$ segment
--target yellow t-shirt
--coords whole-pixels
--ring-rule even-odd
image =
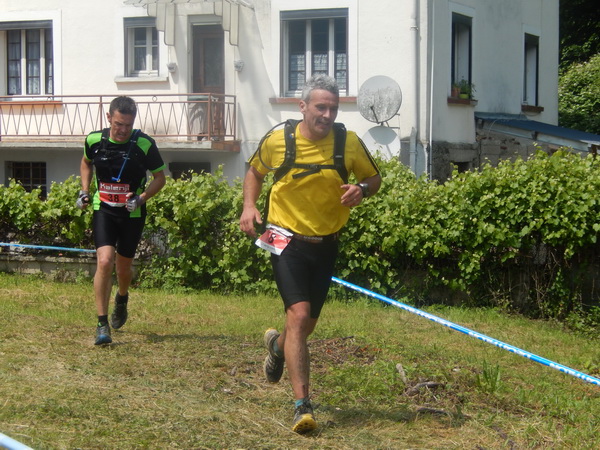
[[[349,217],[350,208],[341,204],[341,197],[345,191],[340,187],[344,183],[335,169],[322,169],[316,173],[294,179],[293,175],[307,170],[302,168],[293,168],[273,185],[269,207],[268,222],[299,234],[310,236],[323,236],[337,232],[345,225]],[[325,139],[317,141],[311,141],[303,137],[297,127],[296,132],[296,163],[305,164],[333,165],[334,133],[333,128]],[[345,163],[349,176],[352,172],[359,181],[379,173],[378,168],[362,142],[353,131],[347,131],[345,152]],[[280,129],[276,131],[267,138],[250,160],[250,164],[263,175],[278,168],[284,161],[285,147],[284,130]]]

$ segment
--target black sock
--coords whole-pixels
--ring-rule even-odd
[[[115,302],[118,304],[126,304],[128,301],[128,293],[123,296],[121,296],[117,291],[115,298]]]
[[[108,324],[108,315],[101,315],[103,316],[98,316],[98,326],[103,326]]]

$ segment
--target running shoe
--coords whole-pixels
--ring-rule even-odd
[[[307,399],[303,399],[303,403],[296,407],[294,417],[294,423],[291,430],[299,434],[304,434],[316,429],[317,425],[314,417],[313,410],[311,403]]]
[[[264,341],[269,353],[264,362],[264,372],[268,381],[272,383],[277,383],[282,377],[284,365],[284,358],[275,354],[273,347],[274,342],[279,338],[280,334],[276,329],[270,328],[265,332]]]
[[[111,315],[110,322],[112,328],[117,329],[121,328],[126,322],[128,317],[127,302],[122,303],[118,303],[116,299],[120,296],[117,293],[117,297],[115,299],[115,304],[114,309]]]
[[[95,345],[97,345],[108,344],[112,342],[110,327],[108,324],[104,324],[106,325],[101,325],[97,326],[96,331],[96,336]]]

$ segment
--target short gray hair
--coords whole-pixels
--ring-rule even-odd
[[[310,99],[311,92],[316,89],[325,90],[339,97],[339,89],[337,83],[335,79],[325,74],[315,74],[307,80],[303,88],[301,99],[305,102],[308,103]]]

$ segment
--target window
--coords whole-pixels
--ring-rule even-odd
[[[471,70],[472,58],[471,54],[472,38],[472,18],[458,13],[452,13],[452,67],[451,80],[452,84],[458,83],[462,80],[465,80],[471,84]]]
[[[132,77],[155,76],[159,75],[159,60],[158,31],[155,26],[155,17],[141,17],[139,18],[125,18],[125,25],[126,55],[126,65],[125,70],[126,76]]]
[[[0,32],[5,31],[7,79],[6,91],[8,95],[48,95],[54,93],[53,80],[53,37],[51,21],[24,21],[20,22],[6,22],[0,23]]]
[[[523,90],[523,104],[527,105],[538,106],[538,78],[539,56],[539,37],[525,33],[524,44],[524,67]]]
[[[41,197],[45,198],[47,193],[46,180],[46,162],[16,162],[6,161],[6,170],[5,172],[8,179],[13,179],[24,187],[30,193],[33,189],[40,188],[42,192]]]
[[[340,93],[347,91],[348,81],[348,65],[347,56],[348,40],[347,9],[324,9],[320,10],[285,11],[281,13],[283,63],[282,70],[283,92],[289,96],[298,95],[302,90],[305,80],[314,74],[325,73],[335,78],[340,89]]]

